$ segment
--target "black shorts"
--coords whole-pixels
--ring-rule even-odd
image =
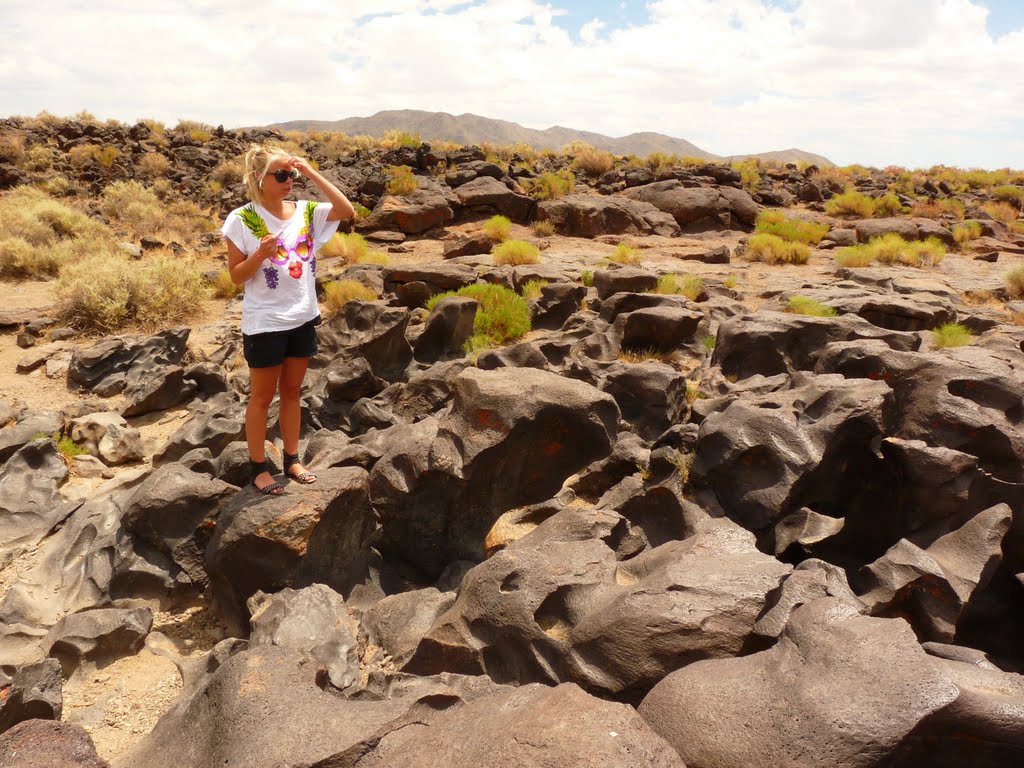
[[[316,327],[320,322],[320,316],[296,328],[284,331],[267,332],[249,335],[243,333],[243,355],[250,368],[267,368],[281,365],[286,357],[306,358],[314,356],[317,351],[317,340]]]

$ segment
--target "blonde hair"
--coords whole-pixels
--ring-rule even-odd
[[[271,164],[278,158],[292,159],[292,155],[282,148],[271,145],[252,145],[245,155],[244,160],[244,173],[243,177],[247,185],[251,199],[263,205],[264,201],[262,183]]]

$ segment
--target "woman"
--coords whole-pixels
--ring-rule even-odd
[[[280,392],[279,423],[283,443],[285,476],[303,484],[317,481],[298,460],[301,388],[310,358],[318,351],[315,327],[320,321],[315,289],[316,252],[336,233],[339,221],[354,216],[354,208],[344,194],[302,159],[272,146],[255,146],[245,154],[245,178],[252,202],[229,213],[222,229],[227,246],[229,271],[234,284],[245,286],[242,316],[243,352],[250,369],[250,393],[246,411],[246,437],[250,457],[251,483],[263,494],[280,494],[284,489],[269,472],[265,454],[268,411],[276,391]],[[300,174],[310,179],[330,202],[288,200],[293,182]]]

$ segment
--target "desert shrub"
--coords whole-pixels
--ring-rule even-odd
[[[909,212],[912,217],[929,218],[936,219],[946,217],[950,217],[956,220],[963,220],[966,214],[966,208],[963,202],[954,198],[950,199],[919,201],[912,204]]]
[[[89,144],[81,144],[73,147],[68,150],[67,155],[68,160],[74,168],[82,169],[96,162],[100,150],[97,145]]]
[[[53,150],[49,147],[38,143],[27,150],[24,163],[26,169],[38,172],[49,170],[53,165],[55,155]]]
[[[499,214],[492,217],[485,222],[483,226],[484,233],[494,242],[500,242],[504,241],[509,237],[511,230],[511,221],[506,217]]]
[[[528,193],[535,198],[543,200],[557,198],[569,193],[575,188],[575,178],[570,171],[563,170],[556,172],[545,172],[534,178],[524,180],[524,185]]]
[[[106,144],[99,147],[96,156],[96,161],[103,167],[108,168],[112,167],[121,154],[120,150],[112,145]]]
[[[349,263],[357,263],[368,254],[369,248],[363,236],[357,233],[344,233],[338,232],[326,243],[321,248],[319,254],[321,258],[327,258],[338,257],[343,258]]]
[[[386,266],[390,264],[390,257],[387,252],[375,249],[369,251],[359,259],[356,263]]]
[[[201,271],[196,262],[175,257],[160,256],[138,262],[118,253],[85,257],[71,270],[63,271],[55,287],[57,314],[63,323],[86,332],[109,333],[129,326],[146,330],[169,327],[191,321],[202,307],[205,293]]]
[[[1018,211],[1016,207],[1006,202],[997,201],[982,204],[981,208],[995,220],[1007,224],[1016,220],[1018,215]]]
[[[539,249],[531,243],[521,240],[509,239],[495,247],[492,252],[494,263],[500,265],[505,264],[512,265],[535,264],[539,262]]]
[[[841,249],[835,253],[834,258],[838,266],[846,268],[867,267],[874,261],[874,255],[870,247],[866,244],[858,244],[858,245],[846,247]]]
[[[829,231],[829,226],[795,218],[788,218],[779,210],[764,210],[757,217],[755,231],[776,235],[787,241],[804,243],[810,245],[817,245]]]
[[[762,177],[760,172],[761,168],[760,162],[755,158],[752,158],[731,163],[732,168],[740,173],[742,188],[749,192],[754,192],[761,182]]]
[[[790,313],[821,317],[832,317],[837,315],[835,308],[826,305],[812,298],[800,295],[797,295],[790,298],[787,304],[786,311]]]
[[[875,205],[874,216],[881,217],[895,216],[903,213],[903,206],[896,194],[889,193],[875,200]]]
[[[932,330],[933,342],[936,347],[942,348],[957,347],[966,345],[970,343],[973,337],[972,333],[967,327],[962,324],[954,322],[950,322],[942,325]]]
[[[589,270],[583,270],[580,276],[580,280],[581,284],[587,287],[593,286],[594,280],[594,275],[593,271]]]
[[[189,120],[179,120],[174,130],[178,133],[186,135],[192,140],[201,143],[205,143],[211,140],[213,135],[211,126],[205,124],[197,121]]]
[[[617,264],[636,266],[642,264],[642,258],[639,252],[627,243],[619,243],[612,254],[608,258],[609,262]]]
[[[376,292],[371,288],[356,280],[350,279],[342,279],[324,284],[324,302],[331,313],[336,313],[348,302],[354,300],[372,301],[378,298]]]
[[[780,264],[805,264],[809,260],[811,250],[809,246],[803,243],[787,241],[776,235],[765,233],[757,233],[748,238],[743,256],[744,260],[762,262],[773,265]]]
[[[242,286],[236,284],[231,277],[229,270],[223,269],[214,277],[211,287],[215,298],[229,299],[239,294],[242,290]]]
[[[419,133],[409,132],[392,129],[386,131],[380,142],[380,146],[386,149],[394,149],[402,147],[419,147],[423,142]]]
[[[152,235],[167,223],[167,214],[155,192],[136,181],[116,181],[105,187],[100,204],[100,210],[109,220],[122,224],[137,236]]]
[[[26,144],[24,134],[9,132],[0,135],[0,162],[8,163],[19,167],[24,161],[26,153]]]
[[[946,248],[937,238],[929,238],[924,241],[907,241],[895,233],[890,233],[870,240],[869,246],[873,248],[875,260],[885,264],[893,264],[897,263],[915,267],[933,266],[939,264],[947,253]]]
[[[430,298],[426,304],[427,310],[432,310],[438,301],[447,296],[456,295],[469,297],[477,301],[479,305],[474,322],[474,335],[466,344],[466,352],[471,353],[503,344],[520,338],[531,330],[531,311],[526,299],[513,291],[500,285],[485,283],[478,283],[461,288],[457,291],[438,294]]]
[[[353,206],[355,210],[355,216],[356,220],[362,220],[368,217],[372,213],[371,209],[370,209],[365,206],[358,203],[354,203]]]
[[[171,161],[164,155],[159,153],[151,152],[143,155],[136,164],[135,169],[137,174],[141,177],[147,179],[152,179],[165,176],[171,170]]]
[[[1004,185],[993,188],[992,195],[996,200],[1008,203],[1015,206],[1019,210],[1024,208],[1024,187],[1009,185]]]
[[[36,183],[37,187],[48,195],[55,197],[67,196],[72,191],[72,185],[65,175],[59,174],[55,174],[44,179]]]
[[[1018,299],[1024,298],[1024,264],[1018,264],[1004,274],[1004,282],[1011,297]]]
[[[840,266],[855,267],[866,266],[875,261],[888,265],[899,264],[916,267],[934,266],[942,261],[947,252],[946,248],[937,238],[929,238],[924,241],[907,241],[894,232],[873,238],[869,243],[841,249],[835,257]]]
[[[534,235],[538,237],[548,237],[555,234],[556,228],[554,222],[549,219],[534,221],[531,226]]]
[[[548,283],[548,280],[538,279],[526,281],[521,288],[521,294],[524,298],[529,300],[534,299],[539,299],[542,295],[542,287]]]
[[[598,149],[588,144],[580,143],[572,148],[571,154],[573,155],[572,168],[581,171],[590,176],[598,176],[614,168],[615,157],[612,153]]]
[[[863,218],[868,218],[874,215],[876,207],[876,199],[855,190],[851,190],[833,197],[825,203],[825,212],[833,216],[857,216]]]
[[[388,169],[389,173],[389,179],[387,183],[386,188],[388,194],[400,196],[409,194],[416,190],[419,186],[418,180],[409,167],[402,165],[397,166],[392,166]]]
[[[244,173],[244,162],[240,159],[231,159],[220,162],[210,173],[210,179],[226,186],[233,186],[242,182]]]
[[[962,246],[982,235],[983,229],[981,222],[974,220],[969,220],[953,227],[952,232],[955,242]]]
[[[670,355],[657,349],[656,347],[650,346],[651,347],[633,348],[622,348],[617,356],[620,361],[632,364],[638,364],[650,361],[666,362]]]
[[[684,295],[691,300],[696,301],[703,291],[704,281],[698,276],[690,274],[683,274],[669,273],[660,276],[654,292],[660,294]]]
[[[0,199],[0,275],[7,277],[32,277],[39,278],[57,275],[64,265],[75,261],[91,253],[106,253],[113,248],[112,233],[101,223],[92,219],[85,214],[50,197],[43,191],[32,187],[24,186],[16,188]]]

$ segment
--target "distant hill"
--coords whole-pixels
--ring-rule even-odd
[[[448,140],[461,144],[478,144],[485,141],[500,144],[525,143],[537,149],[558,149],[572,141],[583,141],[596,147],[621,155],[634,154],[642,157],[655,152],[693,156],[711,160],[729,161],[752,157],[783,162],[807,162],[825,166],[834,165],[827,158],[804,150],[792,149],[723,157],[704,150],[688,141],[653,132],[640,132],[617,138],[591,132],[556,126],[542,130],[529,129],[513,122],[488,118],[468,113],[457,115],[416,110],[386,110],[368,117],[352,117],[336,121],[298,120],[274,124],[268,127],[284,130],[332,130],[354,135],[383,136],[389,129],[417,133],[426,141]]]

